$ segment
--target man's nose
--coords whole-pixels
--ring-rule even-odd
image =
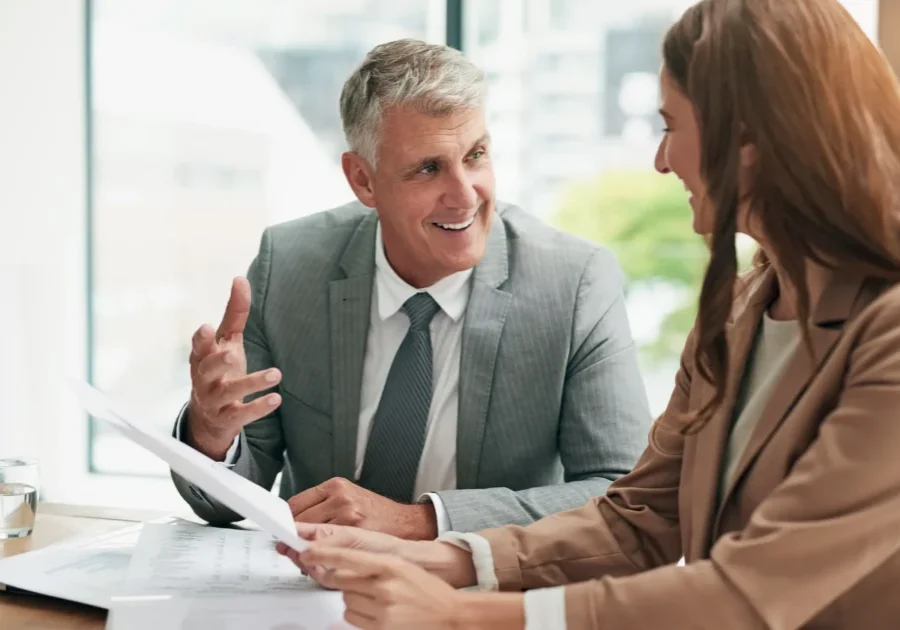
[[[447,187],[444,194],[444,203],[447,207],[462,209],[470,209],[476,205],[478,197],[471,174],[466,172],[463,168],[452,174],[447,178]]]

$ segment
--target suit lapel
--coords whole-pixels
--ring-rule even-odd
[[[462,340],[460,367],[457,443],[457,488],[476,488],[478,471],[496,360],[503,328],[512,295],[498,288],[508,279],[508,265],[506,232],[502,219],[495,214],[486,245],[484,257],[474,271],[471,291],[466,312]]]
[[[723,495],[715,522],[716,530],[727,500],[756,457],[789,413],[831,351],[843,332],[843,324],[849,317],[862,285],[862,277],[835,272],[831,277],[813,311],[809,330],[812,352],[802,342],[788,360],[778,381],[770,394],[762,415],[757,422],[745,447],[731,481]]]
[[[729,374],[733,377],[728,381],[726,393],[721,404],[705,427],[697,434],[695,448],[696,458],[692,479],[692,516],[691,555],[695,557],[705,557],[710,546],[711,528],[718,495],[718,485],[725,445],[731,429],[733,410],[743,377],[744,370],[763,312],[774,297],[776,285],[774,272],[767,270],[747,289],[746,302],[743,308],[736,309],[733,318],[725,327],[729,351]],[[700,408],[713,396],[713,388],[697,374],[693,387],[699,389],[692,398],[692,408]]]
[[[329,287],[333,441],[333,475],[354,480],[362,376],[370,315],[374,269],[377,216],[373,211],[360,224],[351,238],[340,261],[340,266],[346,277],[329,283]]]

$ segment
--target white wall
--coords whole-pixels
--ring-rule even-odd
[[[182,504],[166,479],[113,478],[87,474],[87,422],[66,383],[66,378],[86,376],[86,231],[85,0],[1,0],[0,5],[0,255],[0,456],[27,456],[40,458],[44,497],[56,501],[172,508]]]
[[[52,495],[67,472],[84,464],[84,421],[65,397],[61,384],[66,374],[83,375],[85,360],[84,273],[85,195],[84,9],[82,0],[3,0],[0,4],[0,262],[0,455],[40,457],[47,491]]]
[[[873,41],[877,41],[878,37],[878,24],[879,0],[840,0],[849,13],[854,17],[861,27]]]

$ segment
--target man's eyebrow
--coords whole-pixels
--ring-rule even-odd
[[[470,147],[470,151],[476,147],[480,145],[487,144],[490,142],[491,138],[489,133],[485,132],[482,136],[477,139]]]
[[[444,161],[445,157],[434,155],[436,156],[426,156],[410,162],[405,165],[402,170],[406,171],[416,169],[431,163],[439,163]],[[474,142],[472,144],[468,152],[470,152],[479,145],[483,145],[489,143],[491,139],[490,134],[486,132]]]
[[[415,160],[410,162],[403,166],[403,171],[408,171],[421,168],[423,166],[432,163],[439,163],[444,159],[439,156],[426,156]]]

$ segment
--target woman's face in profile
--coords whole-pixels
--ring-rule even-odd
[[[674,173],[684,184],[693,214],[693,229],[699,236],[711,235],[715,227],[715,211],[708,198],[708,191],[701,173],[701,144],[700,129],[692,102],[679,88],[665,68],[660,74],[661,112],[666,128],[655,158],[655,169],[662,174]],[[752,143],[741,145],[740,170],[738,182],[740,199],[737,210],[737,231],[754,236],[758,231],[749,210],[751,201],[749,195],[752,178],[752,167],[756,162],[756,148]]]
[[[701,161],[699,128],[691,101],[683,94],[669,74],[667,70],[663,69],[660,76],[661,102],[660,112],[665,122],[665,131],[655,158],[655,169],[662,174],[673,173],[682,181],[689,196],[688,200],[693,213],[693,230],[700,235],[708,235],[714,230],[714,219],[712,210],[707,202],[706,187],[700,173],[700,165]]]

